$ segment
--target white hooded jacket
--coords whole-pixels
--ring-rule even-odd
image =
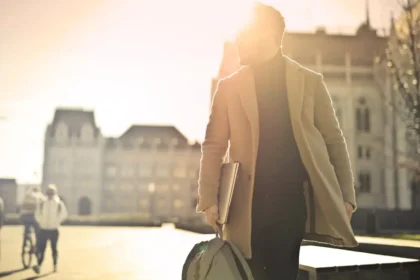
[[[38,222],[41,229],[49,230],[53,230],[58,229],[61,224],[67,217],[68,213],[64,203],[60,199],[58,196],[55,196],[51,199],[47,199],[43,202],[41,204],[37,212],[36,218]]]

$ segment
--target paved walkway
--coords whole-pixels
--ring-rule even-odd
[[[52,267],[51,252],[49,247],[46,252],[46,259],[39,276],[31,270],[21,270],[22,266],[20,259],[20,248],[22,240],[23,227],[11,226],[3,228],[1,234],[2,241],[0,268],[0,279],[41,279],[50,280],[55,279],[66,280],[81,279],[79,280],[101,279],[105,280],[118,279],[165,280],[180,279],[182,265],[189,251],[194,244],[211,237],[174,229],[170,227],[156,228],[118,228],[96,227],[61,227],[59,242],[59,264],[57,273],[52,273]]]

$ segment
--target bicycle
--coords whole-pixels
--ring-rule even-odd
[[[33,232],[34,232],[32,228],[28,228],[30,229],[25,229],[24,234],[24,238],[22,247],[21,256],[22,263],[25,269],[29,268],[31,266],[32,262],[32,256],[35,255],[36,251],[35,244],[33,236]]]

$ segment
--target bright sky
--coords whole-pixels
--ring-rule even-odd
[[[179,128],[188,138],[202,140],[207,119],[211,79],[216,74],[220,60],[223,40],[232,34],[252,0],[126,0],[122,1],[100,0],[79,1],[63,0],[28,0],[24,1],[0,0],[0,177],[15,177],[21,182],[40,182],[42,173],[43,143],[46,126],[52,119],[56,106],[75,106],[95,110],[97,124],[106,136],[117,136],[134,123],[159,124],[172,124]],[[353,32],[365,18],[365,0],[268,0],[263,2],[271,4],[283,12],[289,31],[313,31],[316,26],[324,26],[335,32]],[[397,11],[397,0],[370,0],[371,20],[374,27],[381,28],[388,27],[391,10]]]

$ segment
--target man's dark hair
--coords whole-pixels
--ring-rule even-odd
[[[276,36],[276,41],[279,47],[281,46],[285,29],[285,20],[281,12],[274,8],[274,7],[263,4],[259,2],[254,5],[254,18],[256,25],[260,28],[266,28],[274,31]]]

